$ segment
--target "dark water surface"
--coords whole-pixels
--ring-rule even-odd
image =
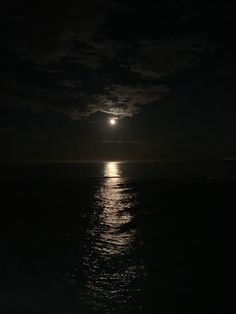
[[[191,164],[134,164],[111,162],[92,164],[46,164],[4,165],[0,167],[1,172],[0,303],[0,313],[18,314],[53,313],[61,314],[90,313],[232,313],[236,313],[235,289],[236,189],[235,170],[233,165]]]

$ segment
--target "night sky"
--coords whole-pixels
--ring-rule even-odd
[[[24,161],[135,160],[215,160],[236,158],[236,91],[235,87],[236,69],[235,57],[236,53],[235,37],[235,1],[179,0],[144,0],[140,1],[128,0],[86,0],[48,1],[44,0],[24,1],[7,0],[0,4],[0,121],[1,161]],[[108,118],[117,117],[117,125],[113,127],[109,125]]]

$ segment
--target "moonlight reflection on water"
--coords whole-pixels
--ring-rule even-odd
[[[86,256],[84,258],[84,265],[87,281],[84,299],[94,309],[102,310],[103,313],[120,312],[125,313],[128,306],[129,301],[134,293],[134,282],[140,275],[140,266],[133,256],[135,245],[138,239],[138,232],[130,226],[134,216],[135,196],[122,175],[120,168],[120,164],[116,162],[108,162],[104,164],[104,177],[95,194],[95,198],[94,209],[91,217],[90,226],[88,233],[88,241],[89,243]]]

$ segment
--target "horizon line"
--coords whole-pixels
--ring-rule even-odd
[[[155,159],[131,160],[127,159],[121,160],[113,160],[115,159],[107,160],[0,160],[0,164],[66,164],[87,163],[106,163],[110,162],[123,163],[185,163],[206,162],[228,162],[232,161],[232,162],[236,161],[236,157],[235,159],[231,158],[215,159],[206,159],[200,158],[198,159],[171,159]]]

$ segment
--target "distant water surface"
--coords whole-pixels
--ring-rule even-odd
[[[105,162],[107,163],[59,164],[18,164],[1,166],[1,198],[2,210],[1,215],[0,308],[2,313],[56,313],[60,314],[95,313],[200,313],[204,305],[207,313],[233,313],[236,308],[233,291],[235,254],[234,250],[235,232],[235,194],[234,166],[222,164],[166,164]]]

